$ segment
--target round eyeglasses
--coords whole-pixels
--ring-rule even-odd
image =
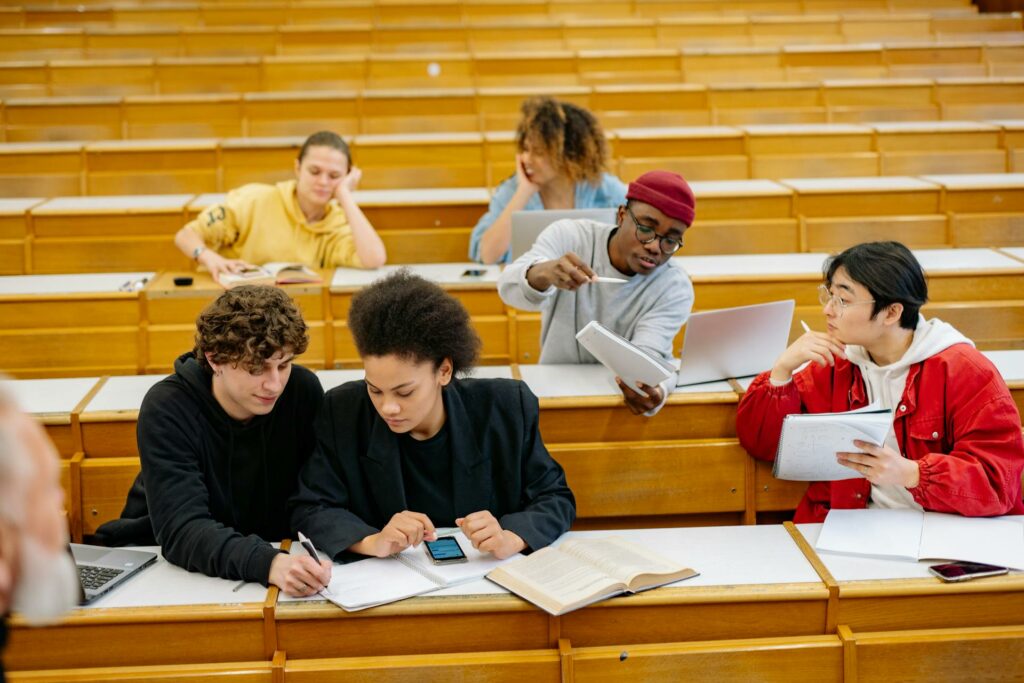
[[[841,317],[847,308],[853,306],[861,304],[875,303],[875,299],[851,302],[847,302],[841,299],[838,295],[832,294],[826,285],[823,283],[818,286],[819,301],[823,308],[827,306],[831,303],[837,317]]]
[[[662,252],[668,255],[673,254],[680,249],[683,243],[682,240],[669,236],[659,235],[654,228],[639,223],[632,211],[627,205],[626,210],[635,226],[635,233],[637,240],[643,244],[648,244],[657,239],[659,240],[659,247]]]

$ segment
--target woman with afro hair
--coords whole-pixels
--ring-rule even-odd
[[[535,97],[525,101],[522,106],[522,117],[516,132],[517,153],[515,174],[501,183],[495,191],[486,214],[482,216],[471,233],[469,255],[472,260],[484,263],[501,263],[510,261],[511,216],[514,211],[537,210],[615,208],[625,203],[626,186],[617,177],[605,171],[608,153],[604,132],[595,116],[584,108],[548,97]]]
[[[436,528],[458,526],[475,548],[499,558],[544,547],[568,530],[575,517],[575,502],[562,469],[546,450],[538,430],[538,401],[525,384],[517,380],[464,378],[477,356],[481,344],[462,305],[438,286],[402,269],[359,292],[353,299],[348,321],[365,369],[365,379],[347,383],[328,391],[316,422],[317,448],[301,473],[298,491],[290,503],[293,530],[302,531],[335,561],[351,561],[364,556],[385,557],[436,537]]]

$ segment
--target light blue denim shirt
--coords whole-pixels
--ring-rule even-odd
[[[625,203],[627,186],[613,174],[604,173],[599,184],[595,185],[582,181],[575,185],[574,209],[615,208]],[[469,251],[470,260],[480,262],[480,242],[483,235],[504,210],[516,191],[518,184],[517,178],[513,175],[500,184],[491,199],[488,210],[479,220],[471,233]],[[525,204],[524,210],[541,210],[545,208],[538,191]],[[497,262],[502,263],[509,262],[511,253],[511,248]]]

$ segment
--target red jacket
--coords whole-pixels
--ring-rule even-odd
[[[1024,454],[1020,416],[1003,379],[990,361],[969,344],[956,344],[922,362],[910,366],[901,403],[895,408],[894,431],[901,453],[919,463],[920,483],[908,491],[925,510],[973,516],[1024,514],[1021,489]],[[782,386],[771,386],[768,371],[757,377],[739,403],[737,414],[737,430],[740,443],[756,458],[773,462],[785,415],[795,413],[841,412],[866,406],[867,391],[859,369],[848,360],[838,359],[834,368],[812,364],[794,376],[792,382]],[[829,509],[866,508],[872,485],[864,478],[811,483],[794,516],[796,522],[823,521]]]

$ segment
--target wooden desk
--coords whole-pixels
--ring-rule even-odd
[[[193,196],[189,194],[95,197],[62,197],[50,200],[34,208],[31,214],[32,238],[28,267],[35,273],[104,272],[128,267],[143,270],[180,269],[188,266],[190,261],[173,246],[173,236],[185,222],[185,207]]]
[[[162,272],[153,279],[143,292],[141,303],[147,324],[144,329],[146,355],[143,367],[145,372],[166,372],[170,370],[176,357],[194,347],[195,321],[198,314],[224,290],[212,280],[208,273]],[[303,357],[303,364],[313,368],[323,367],[326,358],[331,357],[329,330],[326,317],[325,286],[321,283],[281,286],[298,305],[308,326],[309,347]],[[193,284],[184,286],[173,285],[174,277],[185,275],[193,277]],[[329,271],[322,271],[320,276],[327,282]]]
[[[46,197],[76,195],[82,194],[84,190],[83,183],[84,162],[81,143],[49,142],[45,143],[12,143],[0,145],[0,197]]]
[[[1001,173],[1008,171],[1006,154],[1000,143],[1001,128],[993,124],[955,121],[935,122],[902,122],[871,124],[876,133],[878,148],[881,154],[881,175],[920,175],[942,173],[978,174]]]
[[[0,316],[5,322],[5,328],[0,331],[0,348],[6,371],[13,374],[30,374],[34,376],[61,376],[87,374],[134,374],[139,369],[140,337],[139,295],[137,291],[119,291],[124,284],[154,277],[152,272],[133,272],[77,275],[15,276],[0,278]],[[73,342],[69,343],[68,334],[74,334]]]
[[[0,275],[19,275],[26,272],[26,263],[27,237],[29,232],[28,219],[28,213],[30,209],[38,205],[44,200],[40,198],[27,198],[23,199],[0,199]]]

